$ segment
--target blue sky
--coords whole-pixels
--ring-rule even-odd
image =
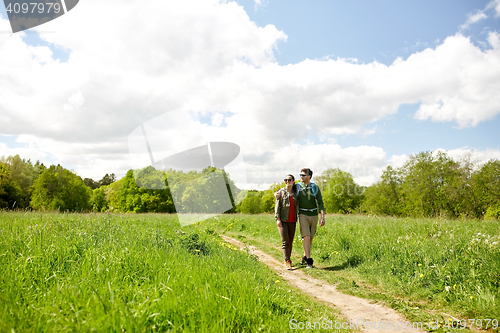
[[[375,60],[389,65],[398,57],[405,58],[414,52],[436,45],[436,41],[443,41],[446,37],[456,34],[470,13],[485,7],[489,1],[452,0],[434,1],[368,1],[335,1],[331,0],[310,2],[302,1],[266,1],[263,5],[255,7],[255,2],[251,0],[239,0],[252,20],[260,26],[271,24],[284,31],[289,37],[286,43],[281,43],[275,59],[282,65],[299,62],[307,58],[316,59],[327,57],[355,58],[366,63]],[[497,19],[491,18],[486,22],[482,22],[481,27],[474,27],[467,32],[477,38],[483,27],[488,26],[492,29],[498,29],[499,23]]]
[[[103,2],[87,0],[60,18],[24,33],[11,34],[4,7],[0,6],[0,62],[0,152],[0,156],[16,154],[47,163],[59,163],[85,177],[100,179],[106,172],[124,175],[129,168],[127,137],[140,124],[177,108],[186,107],[198,113],[201,123],[192,125],[191,131],[203,131],[207,139],[239,143],[246,162],[249,188],[264,188],[287,172],[307,165],[317,172],[333,166],[351,172],[359,183],[368,185],[376,181],[386,166],[401,164],[411,153],[445,148],[455,157],[472,150],[478,162],[500,157],[500,96],[500,63],[500,1],[352,1],[190,0],[182,2],[153,0],[121,2],[117,0]]]
[[[287,41],[279,44],[276,60],[282,65],[297,63],[307,59],[320,59],[326,57],[354,58],[363,63],[369,63],[375,61],[390,65],[398,56],[405,59],[412,54],[430,47],[434,47],[446,38],[459,32],[470,14],[483,9],[490,1],[469,1],[461,0],[404,2],[400,1],[316,1],[312,2],[296,1],[267,1],[258,7],[253,0],[239,0],[252,20],[261,26],[272,24],[289,35]],[[399,113],[368,125],[378,129],[374,135],[341,135],[336,138],[342,146],[374,145],[382,147],[390,154],[398,155],[421,151],[435,150],[440,148],[449,150],[465,147],[481,150],[489,148],[500,149],[500,117],[481,123],[474,127],[458,129],[455,123],[422,121],[413,118],[413,114],[417,111],[418,105],[409,104],[400,107]],[[500,31],[500,18],[490,17],[463,31],[464,35],[469,36],[476,45],[483,46],[478,41],[485,41],[487,31]]]

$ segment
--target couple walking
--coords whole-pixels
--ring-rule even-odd
[[[297,216],[299,223],[301,236],[303,240],[304,256],[302,259],[302,264],[307,265],[307,268],[313,268],[313,260],[311,257],[311,247],[312,241],[315,235],[318,222],[318,212],[321,212],[320,226],[324,226],[325,222],[325,217],[324,206],[321,193],[319,187],[311,181],[313,173],[309,168],[305,168],[300,171],[301,182],[295,185],[295,179],[293,175],[289,174],[284,179],[286,186],[276,192],[275,215],[279,232],[281,237],[285,265],[288,270],[292,270],[291,255],[296,226]]]

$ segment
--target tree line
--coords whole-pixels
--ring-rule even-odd
[[[185,213],[199,213],[220,212],[227,197],[226,191],[215,190],[218,184],[226,184],[233,206],[227,213],[237,212],[254,214],[274,212],[274,192],[286,184],[274,182],[268,190],[259,191],[255,190],[243,191],[237,188],[224,170],[208,167],[201,172],[159,171],[150,166],[140,170],[130,170],[118,181],[113,173],[107,174],[99,181],[81,177],[59,165],[45,166],[39,162],[33,163],[16,155],[0,159],[0,209],[22,209],[101,212],[112,211],[142,213],[150,212],[161,213],[174,213],[179,210]],[[500,160],[491,160],[481,165],[475,165],[468,157],[456,162],[444,152],[422,152],[410,156],[404,165],[398,168],[388,166],[378,182],[368,187],[358,185],[351,174],[336,168],[327,169],[320,176],[314,176],[313,180],[322,190],[326,213],[357,213],[394,216],[464,218],[500,218]],[[233,198],[239,198],[236,206]]]

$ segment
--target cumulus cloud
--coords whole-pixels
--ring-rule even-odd
[[[493,159],[497,159],[500,160],[500,150],[496,149],[491,149],[491,148],[483,150],[479,150],[466,147],[454,149],[447,151],[447,154],[455,160],[458,161],[464,160],[468,160],[474,164],[478,167],[487,162]]]
[[[370,134],[369,124],[397,112],[400,105],[421,102],[415,118],[455,122],[460,127],[474,126],[500,114],[500,43],[498,33],[489,33],[490,49],[482,50],[461,34],[449,37],[435,48],[429,48],[388,65],[375,62],[364,64],[345,59],[304,60],[300,63],[282,66],[275,61],[273,52],[288,36],[271,24],[261,28],[250,20],[242,7],[233,2],[210,0],[193,0],[178,2],[154,1],[88,1],[66,15],[42,27],[55,33],[39,35],[46,41],[69,52],[68,62],[54,60],[50,48],[28,46],[22,38],[23,34],[0,34],[0,133],[22,136],[19,140],[57,158],[59,163],[73,165],[81,175],[99,178],[106,173],[124,174],[127,169],[127,137],[137,126],[168,111],[184,107],[212,120],[210,125],[198,125],[194,130],[202,128],[215,140],[237,142],[249,167],[249,181],[259,188],[280,179],[281,173],[299,170],[305,164],[320,172],[328,167],[339,167],[352,173],[362,185],[374,182],[388,163],[383,148],[367,146],[342,148],[335,143],[335,135],[361,133]],[[9,30],[9,21],[0,18],[0,30]]]
[[[20,155],[21,158],[30,159],[34,162],[38,160],[44,163],[48,163],[49,154],[40,150],[32,144],[26,145],[25,147],[17,148],[10,148],[4,143],[0,143],[0,158],[5,157],[11,156]]]

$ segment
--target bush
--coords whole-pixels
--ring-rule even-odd
[[[488,207],[484,216],[484,219],[487,220],[499,219],[500,217],[500,205],[494,205],[496,206],[492,206]]]

